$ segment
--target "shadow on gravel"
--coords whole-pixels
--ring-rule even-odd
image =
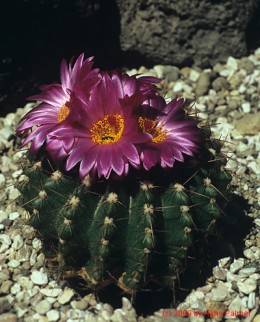
[[[200,263],[200,271],[196,265],[194,272],[188,269],[192,264],[192,259],[187,261],[187,269],[185,273],[180,276],[180,282],[175,291],[167,290],[158,290],[158,286],[151,284],[147,285],[146,290],[138,292],[133,302],[135,308],[138,315],[150,315],[162,308],[168,308],[175,307],[187,297],[192,289],[205,285],[207,278],[211,276],[213,267],[217,265],[219,258],[230,257],[233,259],[243,257],[244,240],[253,226],[253,220],[245,214],[250,209],[247,201],[237,195],[233,194],[231,201],[226,210],[226,215],[218,222],[216,235],[207,240],[207,248],[204,254],[206,260]],[[113,284],[98,293],[98,298],[101,302],[111,304],[114,309],[122,307],[122,296],[129,297]],[[81,295],[87,295],[84,291],[77,289]],[[72,282],[74,289],[78,281]],[[128,298],[131,302],[131,297]]]

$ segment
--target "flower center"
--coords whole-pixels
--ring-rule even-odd
[[[124,120],[122,116],[118,114],[114,114],[116,115],[107,115],[101,120],[100,120],[93,125],[90,130],[92,137],[92,141],[99,144],[104,144],[113,143],[117,142],[121,138],[124,127]]]
[[[158,121],[156,120],[151,120],[147,118],[139,117],[139,126],[143,132],[146,132],[152,135],[153,137],[151,140],[152,142],[157,143],[165,141],[166,137],[167,131],[168,130],[164,129],[162,125],[158,125]]]
[[[57,114],[57,119],[58,123],[63,122],[61,121],[65,120],[69,113],[69,109],[67,105],[66,104],[62,105],[59,109],[59,110]]]

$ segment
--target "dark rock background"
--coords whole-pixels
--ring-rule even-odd
[[[170,64],[180,66],[189,66],[193,64],[203,67],[212,65],[217,62],[223,62],[230,55],[237,57],[248,54],[252,50],[260,46],[260,0],[140,0],[1,0],[0,7],[0,117],[25,104],[27,96],[37,93],[37,88],[43,83],[50,83],[59,80],[59,67],[62,57],[67,59],[84,51],[87,56],[95,55],[95,64],[103,69],[119,68],[123,66],[132,67],[143,65],[149,67],[155,64]]]
[[[161,1],[155,0],[117,0],[121,16],[121,33],[120,38],[122,50],[137,52],[153,62],[182,66],[194,64],[203,68],[211,66],[218,62],[224,62],[228,56],[240,57],[247,54],[248,50],[248,46],[247,42],[257,30],[250,29],[250,23],[255,19],[260,19],[259,14],[259,0],[180,0],[165,0]]]

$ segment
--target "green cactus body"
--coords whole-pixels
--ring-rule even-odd
[[[48,258],[58,261],[65,277],[80,276],[91,290],[97,290],[111,283],[115,283],[126,292],[132,294],[141,289],[151,280],[165,287],[173,288],[176,280],[184,269],[184,264],[189,247],[203,247],[205,238],[215,232],[215,221],[224,214],[224,208],[228,195],[228,185],[231,180],[230,174],[222,168],[227,159],[221,154],[221,144],[216,140],[210,140],[207,133],[199,166],[187,168],[178,172],[178,168],[165,172],[161,169],[159,175],[138,173],[138,171],[121,180],[92,180],[88,177],[81,181],[50,167],[45,157],[36,161],[29,161],[24,171],[28,179],[19,186],[21,193],[21,203],[30,214],[28,224],[36,229],[43,241],[44,250]]]

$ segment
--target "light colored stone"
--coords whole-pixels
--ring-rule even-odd
[[[37,285],[44,285],[48,283],[48,278],[46,273],[42,271],[43,270],[37,271],[36,270],[32,272],[31,277],[32,282]]]
[[[179,92],[183,90],[183,82],[181,81],[177,81],[173,88],[173,92],[175,93]]]
[[[211,300],[214,301],[223,301],[228,299],[230,295],[229,294],[229,286],[227,284],[220,281],[217,285],[217,287],[212,289],[211,296]]]
[[[63,305],[64,304],[68,303],[74,295],[74,291],[71,289],[66,287],[63,291],[59,296],[58,298],[58,302]]]
[[[260,162],[258,161],[253,161],[249,163],[248,164],[248,168],[254,173],[258,175],[260,174]]]
[[[48,320],[46,316],[43,316],[38,313],[34,313],[32,317],[33,317],[33,321],[42,322],[48,322]]]
[[[16,250],[19,250],[23,245],[23,240],[22,236],[18,236],[20,235],[16,236],[15,236],[13,241],[12,248]]]
[[[249,248],[245,250],[244,249],[243,253],[246,258],[250,259],[254,259],[254,253],[252,249],[250,248]]]
[[[20,276],[17,278],[17,282],[25,289],[28,290],[32,289],[34,285],[33,286],[33,282],[28,278],[30,277],[24,276]]]
[[[39,238],[34,238],[32,242],[32,245],[34,249],[38,249],[41,248],[42,244],[41,240],[37,239]]]
[[[197,82],[200,76],[200,73],[197,71],[193,69],[192,68],[190,72],[189,79],[193,82]]]
[[[253,292],[249,294],[248,299],[248,309],[250,309],[250,310],[254,308],[255,308],[256,304],[256,296],[255,292]]]
[[[238,60],[231,56],[229,57],[228,57],[226,65],[231,68],[231,69],[236,71],[238,68]]]
[[[20,265],[20,261],[15,259],[13,259],[9,261],[8,266],[12,268],[15,268],[19,266]]]
[[[21,286],[19,284],[15,283],[11,288],[11,294],[15,295],[16,294],[21,291]]]
[[[239,281],[237,284],[239,291],[245,294],[250,294],[250,293],[255,291],[256,290],[257,284],[255,280],[250,278],[247,279],[243,281]]]
[[[226,277],[228,282],[231,282],[238,281],[238,275],[234,274],[229,271],[228,270]]]
[[[52,322],[53,321],[57,321],[59,319],[60,315],[58,311],[54,309],[51,310],[46,314],[48,321]]]
[[[223,282],[226,278],[227,274],[227,270],[219,267],[214,267],[213,270],[213,275],[219,280],[223,280]]]
[[[17,317],[19,318],[19,321],[21,321],[21,318],[25,316],[24,315],[28,312],[28,309],[26,308],[20,308],[18,305],[16,308]]]
[[[78,321],[83,320],[84,320],[85,312],[81,310],[77,309],[69,309],[66,313],[66,317],[68,318],[67,322],[69,321],[80,320]]]
[[[12,186],[7,189],[8,192],[8,196],[10,200],[14,200],[18,199],[18,198],[20,195],[20,193],[18,189]]]
[[[9,214],[9,219],[13,221],[17,219],[18,217],[19,219],[20,214],[17,212],[13,212]]]
[[[0,243],[3,243],[9,246],[9,244],[10,246],[12,242],[10,238],[7,234],[0,234]]]
[[[238,258],[240,259],[235,259],[233,263],[230,265],[230,269],[231,273],[235,273],[237,272],[244,267],[244,259],[242,258]]]
[[[206,105],[204,104],[196,103],[195,105],[195,109],[201,111],[201,112],[205,112],[206,110]]]
[[[228,309],[231,311],[240,311],[241,309],[241,300],[239,296],[236,296],[232,301],[229,306]]]
[[[242,94],[246,92],[247,87],[242,83],[239,87],[239,89],[238,89],[240,94]]]
[[[256,272],[256,267],[247,267],[249,268],[244,268],[240,270],[238,274],[240,274],[238,275],[242,277],[246,277],[250,276]]]
[[[44,289],[41,289],[40,292],[41,293],[46,296],[48,297],[52,297],[54,298],[59,296],[62,291],[61,289],[57,288],[49,288]]]
[[[37,313],[44,315],[48,312],[49,312],[51,308],[51,304],[45,299],[41,301],[35,306],[35,308]]]
[[[231,258],[230,257],[226,257],[221,259],[218,261],[218,264],[221,269],[222,268],[229,268],[231,262]]]
[[[76,301],[71,301],[71,307],[75,309],[85,310],[88,306],[88,303],[83,299]]]
[[[241,106],[244,113],[250,113],[251,109],[251,106],[249,102],[243,102]]]

